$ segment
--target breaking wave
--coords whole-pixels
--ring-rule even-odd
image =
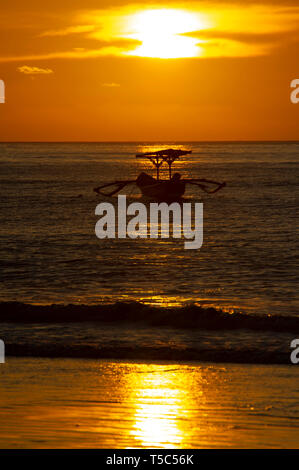
[[[0,322],[15,323],[63,323],[98,322],[116,324],[129,323],[142,324],[153,327],[167,327],[183,329],[228,330],[248,329],[258,331],[288,332],[299,333],[299,317],[272,315],[267,316],[238,313],[228,313],[222,310],[210,307],[208,308],[193,304],[181,307],[160,307],[148,305],[137,302],[117,302],[113,304],[84,305],[70,304],[33,305],[17,302],[0,302]]]
[[[237,313],[230,314],[214,308],[206,308],[196,305],[190,305],[182,307],[158,307],[135,302],[118,302],[113,304],[87,305],[36,305],[14,302],[1,302],[0,335],[5,343],[5,351],[7,356],[67,358],[77,358],[154,361],[202,361],[228,363],[275,364],[290,364],[290,344],[292,339],[299,336],[299,318],[283,316],[262,316]]]

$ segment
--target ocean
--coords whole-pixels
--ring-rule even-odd
[[[193,360],[220,362],[289,363],[290,343],[299,333],[298,300],[298,256],[297,225],[299,143],[277,142],[270,143],[222,142],[214,143],[170,142],[140,143],[0,143],[1,223],[0,229],[1,291],[0,337],[5,341],[7,354],[21,356]],[[187,188],[186,201],[203,203],[203,246],[197,250],[185,250],[184,239],[98,239],[95,234],[95,206],[102,201],[117,202],[116,198],[100,197],[92,189],[102,183],[120,179],[135,179],[141,171],[152,171],[148,162],[135,159],[136,153],[170,147],[192,149],[192,154],[183,157],[173,166],[183,177],[206,178],[228,183],[225,188],[214,194],[207,194],[194,187]],[[131,185],[126,193],[128,202],[144,201],[137,188]]]

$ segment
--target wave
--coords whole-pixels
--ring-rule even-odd
[[[207,308],[195,304],[179,307],[158,307],[136,302],[117,302],[113,304],[86,305],[82,304],[67,304],[33,305],[20,302],[0,302],[0,323],[67,323],[98,322],[116,324],[129,323],[142,324],[153,327],[168,327],[182,329],[225,330],[235,330],[246,329],[258,331],[266,331],[299,333],[299,318],[279,315],[267,316],[238,313],[228,313],[222,310],[211,307]]]

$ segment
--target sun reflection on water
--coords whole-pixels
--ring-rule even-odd
[[[138,374],[131,375],[131,389],[132,391],[130,399],[134,404],[133,425],[129,433],[136,443],[136,447],[156,448],[154,447],[166,448],[181,447],[188,434],[188,427],[187,425],[189,413],[189,399],[188,388],[186,382],[186,375],[183,373],[182,366],[173,370],[174,366],[156,365],[146,365],[144,364]]]

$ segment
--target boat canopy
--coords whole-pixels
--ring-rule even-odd
[[[174,161],[180,158],[181,156],[192,153],[192,151],[177,149],[173,149],[169,148],[171,149],[166,149],[158,151],[155,151],[138,154],[137,153],[136,158],[146,158],[151,161],[152,164],[156,167],[157,173],[157,180],[159,180],[159,170],[161,165],[165,162],[169,165],[169,179],[171,179],[171,167]]]

